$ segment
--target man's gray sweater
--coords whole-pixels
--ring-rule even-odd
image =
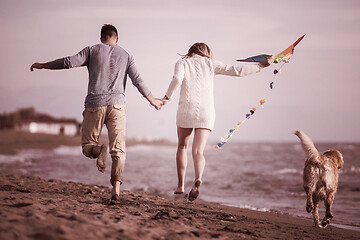
[[[125,91],[127,79],[129,75],[133,85],[137,87],[138,91],[145,97],[150,96],[150,91],[139,74],[135,65],[133,57],[127,53],[124,49],[117,45],[99,44],[87,47],[82,50],[76,55],[58,59],[51,62],[49,64],[50,69],[66,69],[83,66],[87,67],[89,74],[88,92],[85,101],[85,108],[99,107],[117,104],[125,104]]]

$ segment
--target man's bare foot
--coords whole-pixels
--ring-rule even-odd
[[[107,152],[107,148],[106,144],[102,144],[100,148],[100,152],[97,159],[97,167],[100,172],[104,173],[106,168],[106,162]]]
[[[190,201],[192,201],[196,200],[199,195],[200,189],[200,187],[202,183],[200,179],[196,180],[189,194],[188,199]]]
[[[118,181],[114,181],[113,186],[112,192],[112,196],[111,199],[115,201],[119,201],[120,199],[119,194],[120,196],[120,187],[121,183]]]
[[[113,200],[117,202],[121,201],[120,200],[120,198],[118,194],[114,194],[111,198],[111,200]]]

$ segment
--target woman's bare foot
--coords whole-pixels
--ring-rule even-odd
[[[196,180],[189,194],[188,199],[189,201],[193,201],[196,200],[199,195],[200,191],[200,187],[202,183],[200,179]]]
[[[184,192],[184,187],[177,187],[177,188],[174,193],[175,194],[183,194]]]

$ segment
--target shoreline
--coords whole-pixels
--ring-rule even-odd
[[[33,133],[15,130],[0,130],[0,155],[15,155],[19,150],[28,149],[53,149],[60,146],[77,146],[81,147],[81,136],[79,135],[72,136],[60,135],[47,134],[39,133]],[[131,138],[126,140],[126,146],[129,147],[141,144],[148,145],[172,146],[176,147],[177,143],[166,139],[148,138]],[[99,142],[100,144],[108,142],[108,137],[105,133],[100,136]],[[216,140],[208,142],[210,146],[217,144]],[[343,142],[350,144],[359,144],[360,142]],[[257,141],[246,141],[246,143],[260,143]],[[290,143],[299,144],[295,140],[294,142],[287,142]],[[237,142],[236,141],[233,143],[245,143],[241,141]],[[319,142],[319,144],[324,143],[329,143],[327,142]],[[276,142],[274,143],[281,143],[282,141]],[[267,144],[267,141],[262,142]]]
[[[224,206],[232,207],[240,209],[247,209],[253,211],[269,213],[272,213],[284,215],[288,215],[292,217],[297,218],[303,219],[307,221],[313,222],[313,219],[311,213],[309,213],[309,217],[306,217],[298,215],[285,212],[280,212],[282,211],[272,209],[266,210],[261,210],[256,208],[252,208],[240,207],[233,205],[229,204],[225,204],[219,203],[214,202],[215,203]],[[330,225],[343,229],[359,232],[360,232],[360,227],[351,225],[335,223],[333,223],[331,221]],[[211,203],[213,203],[212,202],[208,202]]]
[[[142,192],[134,192],[123,190],[118,203],[109,200],[111,189],[107,187],[55,180],[54,179],[46,180],[39,177],[16,175],[6,175],[0,172],[0,198],[3,202],[0,206],[0,239],[88,239],[195,239],[295,239],[360,239],[360,232],[339,228],[330,224],[326,229],[320,229],[313,227],[313,222],[302,218],[274,212],[263,212],[200,201],[190,202],[184,199],[177,199],[152,195]]]
[[[0,130],[0,155],[16,155],[18,151],[25,149],[53,149],[60,146],[77,146],[81,147],[81,136],[79,135],[72,136],[35,133],[13,130]],[[174,143],[164,139],[146,139],[148,138],[140,139],[135,138],[133,139],[126,139],[126,144],[128,147],[133,146],[138,144],[155,145],[170,146],[174,146]],[[108,142],[108,137],[105,133],[100,136],[99,142],[100,144]]]

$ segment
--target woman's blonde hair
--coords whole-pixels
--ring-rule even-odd
[[[185,55],[184,56],[183,54],[184,58],[188,58],[195,54],[205,57],[210,58],[212,59],[213,57],[212,52],[208,45],[204,43],[196,43],[192,45],[188,51],[189,52]]]

